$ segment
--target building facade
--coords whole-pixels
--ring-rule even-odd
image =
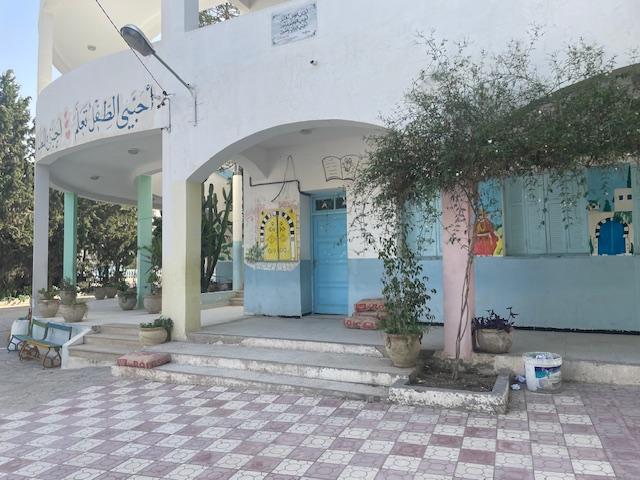
[[[351,214],[349,185],[367,156],[366,137],[381,131],[383,115],[392,112],[415,77],[430,62],[418,34],[434,31],[437,38],[472,41],[473,49],[500,50],[511,40],[524,38],[533,24],[544,28],[543,46],[548,53],[582,37],[625,59],[630,49],[640,44],[637,22],[640,4],[634,0],[437,1],[413,0],[397,6],[381,0],[237,0],[241,17],[198,29],[198,11],[216,3],[172,0],[131,2],[103,0],[102,4],[116,25],[137,24],[153,42],[155,50],[193,89],[189,91],[152,57],[135,57],[97,6],[65,0],[42,0],[40,17],[39,94],[37,106],[34,292],[47,284],[48,188],[66,190],[71,205],[75,195],[140,206],[139,238],[143,245],[150,234],[151,208],[163,209],[163,314],[174,319],[178,339],[200,326],[199,278],[201,185],[220,166],[230,161],[242,167],[244,175],[234,179],[234,258],[245,260],[234,268],[235,278],[244,272],[245,312],[258,315],[348,314],[355,300],[380,294],[381,261],[359,238]],[[522,326],[590,330],[640,331],[640,261],[633,247],[640,232],[632,226],[640,197],[636,169],[623,165],[609,172],[585,172],[589,188],[584,205],[577,205],[571,228],[559,227],[556,200],[549,192],[549,180],[541,176],[533,193],[514,180],[502,185],[482,185],[497,207],[478,221],[475,309],[514,307]],[[445,244],[438,226],[432,226],[433,241],[421,256],[431,286],[437,290],[432,307],[438,321],[447,324],[457,321],[446,316],[455,306],[454,295],[443,295],[463,272],[456,268],[461,254]],[[549,215],[541,229],[532,217]],[[53,82],[52,66],[62,74]]]

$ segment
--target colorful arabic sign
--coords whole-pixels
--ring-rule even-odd
[[[129,95],[115,94],[110,97],[79,102],[72,108],[67,108],[46,126],[38,126],[36,136],[36,152],[38,156],[104,136],[111,131],[123,130],[127,131],[142,127],[139,122],[147,117],[153,118],[154,96],[151,85],[146,85],[143,89],[132,91]]]

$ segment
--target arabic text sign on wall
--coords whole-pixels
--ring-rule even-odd
[[[298,8],[292,9],[278,13],[272,15],[272,45],[281,45],[292,42],[315,36],[317,29],[317,8],[315,2]]]
[[[148,127],[153,119],[154,103],[155,99],[151,85],[146,85],[143,89],[133,91],[127,95],[118,93],[106,98],[99,98],[78,103],[72,108],[68,107],[53,120],[42,126],[38,125],[36,136],[36,155],[40,156],[91,140],[106,136],[111,132],[126,131]]]

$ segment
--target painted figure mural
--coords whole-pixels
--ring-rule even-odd
[[[475,255],[482,256],[500,256],[504,255],[503,223],[501,189],[499,184],[494,181],[482,183],[479,188],[483,207],[476,221],[475,228],[476,240],[474,250]]]

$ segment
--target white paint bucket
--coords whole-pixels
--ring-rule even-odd
[[[557,354],[549,352],[528,352],[523,354],[523,358],[525,369],[526,382],[528,390],[534,392],[553,392],[559,390],[562,384],[561,370],[562,362],[562,357]]]

